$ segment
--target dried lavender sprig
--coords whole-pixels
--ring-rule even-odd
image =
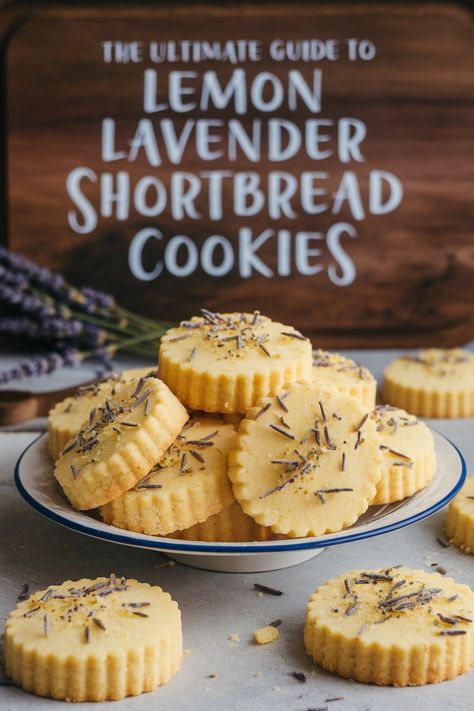
[[[34,315],[40,318],[47,318],[55,315],[55,309],[39,298],[26,292],[22,289],[16,289],[0,283],[0,301],[9,306],[17,309],[22,314]]]
[[[11,287],[22,288],[26,287],[28,285],[28,281],[25,275],[18,273],[13,272],[0,265],[0,282]]]
[[[17,272],[27,276],[30,281],[40,286],[63,303],[74,304],[81,304],[87,309],[93,312],[99,307],[111,308],[116,303],[111,295],[87,287],[81,290],[75,288],[68,284],[62,274],[39,266],[22,254],[15,253],[4,247],[0,247],[0,262]]]
[[[84,354],[74,349],[66,349],[63,353],[54,352],[48,353],[43,356],[38,356],[26,361],[21,362],[16,366],[8,370],[0,371],[0,385],[5,385],[15,380],[19,380],[29,377],[49,374],[61,367],[66,366],[73,366],[80,362],[84,359]]]
[[[3,291],[10,299],[12,305],[16,306],[20,313],[33,314],[43,320],[51,321],[52,318],[56,319],[54,305],[44,304],[40,298],[21,291],[17,292],[4,286]],[[114,339],[114,345],[118,336],[94,325],[87,324],[86,328],[87,338],[80,344],[76,342],[75,346],[80,345],[88,350],[94,350],[100,345],[105,345],[106,339]],[[134,338],[121,342],[127,345],[127,351],[148,357],[154,357],[156,348],[148,349],[142,345],[138,346],[138,342],[149,340],[157,340],[165,330],[164,326],[155,324],[153,330],[150,329],[143,339],[140,335],[140,340],[135,342]],[[114,327],[109,322],[97,319],[96,324],[105,325],[107,329]],[[119,329],[121,337],[129,335],[135,337],[136,333]],[[57,341],[55,350],[63,350],[64,344]],[[77,316],[81,319],[91,320],[91,318],[78,313]],[[2,289],[0,285],[0,303],[2,296]],[[60,321],[68,321],[61,317]]]
[[[111,316],[118,321],[126,319],[126,326],[133,325],[142,328],[156,328],[156,322],[131,312],[117,305],[112,295],[89,287],[78,289],[69,284],[62,274],[39,266],[22,254],[15,253],[0,245],[0,264],[12,271],[13,277],[17,280],[21,279],[23,284],[25,280],[32,287],[38,287],[48,295],[54,297],[58,306],[66,304],[90,314],[99,311],[103,311],[110,321]],[[15,281],[15,286],[19,282]],[[0,280],[5,283],[4,279]]]
[[[49,341],[55,352],[61,354],[72,347],[81,353],[81,359],[98,356],[103,360],[110,361],[110,356],[120,349],[146,357],[154,357],[157,342],[169,324],[160,324],[130,312],[116,304],[112,296],[88,287],[77,289],[69,284],[62,275],[41,267],[25,257],[0,246],[0,306],[2,298],[12,316],[17,318],[19,322],[3,321],[3,331],[11,336],[36,337]],[[1,376],[9,382],[15,373],[20,375],[22,370],[18,367]],[[41,321],[42,331],[38,331],[39,326],[35,321]],[[86,322],[80,328],[75,322]],[[153,347],[145,342],[154,340]],[[98,346],[105,346],[101,353]],[[81,328],[81,336],[75,333]],[[1,280],[1,274],[7,277]],[[34,369],[39,367],[35,362]],[[27,318],[33,322],[28,323]]]
[[[105,292],[99,291],[90,287],[85,287],[79,291],[89,302],[94,302],[103,308],[109,309],[117,305],[114,298],[112,295]]]
[[[44,319],[41,323],[27,317],[24,316],[20,317],[8,317],[0,318],[0,332],[10,335],[19,337],[23,337],[34,340],[39,340],[47,338],[73,338],[79,336],[83,329],[83,323],[74,319],[62,319],[56,318]]]
[[[39,322],[27,317],[23,316],[16,318],[10,317],[0,318],[0,332],[18,338],[38,341],[79,339],[84,347],[97,347],[105,344],[109,336],[106,330],[76,319],[52,318],[47,318]]]

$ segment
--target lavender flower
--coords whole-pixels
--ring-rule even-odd
[[[102,308],[110,309],[116,304],[112,295],[87,287],[79,290],[69,285],[61,274],[39,266],[23,255],[14,253],[4,247],[0,247],[0,263],[14,270],[16,274],[21,274],[23,278],[27,277],[31,283],[39,286],[63,303],[71,306],[82,307],[86,313],[93,313]]]
[[[27,377],[37,376],[49,374],[61,367],[68,366],[73,366],[80,362],[84,357],[82,353],[72,348],[67,348],[62,353],[56,352],[47,353],[43,356],[37,356],[29,360],[21,362],[16,366],[8,370],[0,371],[0,385],[7,384],[14,380],[20,380]]]
[[[83,322],[77,319],[65,319],[56,317],[46,318],[39,322],[26,317],[5,317],[0,319],[0,332],[18,338],[39,341],[62,341],[74,339],[80,340],[84,347],[95,349],[106,344],[108,335],[105,330],[95,325]]]
[[[35,321],[26,317],[12,318],[0,318],[0,332],[17,337],[25,338],[33,340],[38,340],[60,338],[75,338],[83,332],[84,324],[78,320],[72,319],[48,318],[40,322]]]
[[[0,283],[7,286],[19,288],[21,289],[27,287],[28,283],[27,278],[23,274],[19,273],[15,273],[10,271],[4,267],[0,265]]]
[[[80,292],[89,302],[94,302],[98,305],[103,308],[111,308],[115,306],[115,300],[113,296],[105,292],[101,292],[96,290],[89,287],[86,287],[80,290]]]
[[[50,352],[31,358],[6,371],[0,372],[0,384],[7,384],[18,379],[55,372],[60,367],[73,365],[87,358],[94,358],[99,361],[101,375],[112,370],[112,358],[118,349],[149,358],[155,356],[156,342],[165,330],[166,326],[127,311],[114,302],[112,295],[88,287],[76,288],[69,284],[61,274],[39,266],[29,259],[0,246],[0,308],[5,310],[0,318],[0,332],[14,339],[44,345]]]
[[[54,307],[47,304],[39,298],[33,295],[29,294],[22,290],[16,290],[4,284],[0,284],[0,300],[7,304],[16,308],[23,314],[29,314],[37,316],[39,318],[46,318],[55,314]]]

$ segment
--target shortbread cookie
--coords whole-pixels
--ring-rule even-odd
[[[383,504],[398,501],[413,494],[428,485],[436,471],[436,457],[433,437],[428,427],[414,416],[409,414],[404,410],[388,405],[381,405],[374,410],[371,416],[374,420],[382,441],[380,447],[384,456],[383,474],[377,485],[377,493],[371,504]]]
[[[449,505],[446,523],[446,532],[450,541],[467,553],[474,554],[474,476],[470,476],[457,496],[451,501]]]
[[[178,670],[183,659],[181,617],[177,603],[159,587],[112,576],[108,578],[86,579],[71,581],[39,591],[17,605],[7,619],[5,631],[5,663],[7,673],[16,685],[39,696],[76,702],[114,700],[150,691],[167,682]]]
[[[381,476],[382,462],[379,436],[369,412],[356,400],[350,396],[344,396],[335,389],[323,389],[314,382],[293,383],[273,398],[262,398],[242,422],[229,458],[229,476],[233,484],[234,494],[245,512],[263,526],[270,526],[274,532],[296,537],[312,536],[340,530],[349,526],[365,511],[376,492],[376,485]]]
[[[202,410],[189,410],[189,416],[195,419],[204,418],[220,418],[223,422],[232,424],[237,431],[244,416],[240,414],[228,413],[214,413],[206,412]]]
[[[187,540],[214,542],[241,542],[273,540],[277,537],[270,528],[259,525],[251,517],[244,513],[239,503],[235,502],[223,510],[204,521],[182,531],[175,531],[170,537]]]
[[[460,349],[436,349],[422,350],[415,354],[403,356],[391,362],[386,368],[384,373],[383,396],[384,402],[403,408],[419,416],[452,418],[461,417],[469,417],[474,415],[474,353]]]
[[[407,686],[434,683],[453,678],[467,671],[474,663],[474,595],[470,588],[442,575],[403,567],[376,570],[354,571],[327,582],[316,590],[310,599],[307,609],[304,642],[308,655],[326,670],[361,682],[382,685]]]
[[[88,419],[91,411],[103,403],[107,397],[114,394],[117,389],[130,380],[136,378],[149,376],[156,376],[156,373],[149,368],[126,370],[119,374],[113,374],[102,381],[78,388],[77,392],[74,396],[65,398],[51,409],[48,416],[48,450],[51,457],[56,460],[68,441],[78,433],[83,425]]]
[[[293,328],[273,321],[257,312],[220,314],[202,310],[202,316],[181,322],[180,326],[169,330],[161,339],[159,358],[159,376],[188,408],[223,413],[246,413],[260,396],[276,394],[284,384],[301,379],[311,380],[312,356],[310,341]]]
[[[356,398],[368,409],[374,409],[376,400],[377,382],[368,369],[360,366],[350,359],[345,357],[338,353],[331,353],[321,350],[316,350],[313,354],[313,380],[320,385],[336,387],[341,393],[351,395]]]
[[[186,410],[163,382],[154,377],[135,379],[124,385],[89,414],[89,420],[75,437],[69,442],[57,461],[54,473],[68,499],[76,509],[89,509],[102,505],[115,498],[132,487],[150,471],[177,436],[188,418]]]
[[[234,502],[232,488],[227,475],[229,449],[236,435],[233,426],[215,418],[191,419],[177,439],[147,476],[139,482],[134,489],[126,492],[101,508],[101,514],[105,522],[129,530],[152,535],[165,535],[204,521]]]

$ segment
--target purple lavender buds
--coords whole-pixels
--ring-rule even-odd
[[[113,296],[88,286],[78,288],[68,283],[62,274],[39,266],[26,257],[0,246],[0,333],[11,342],[10,348],[34,347],[44,352],[0,373],[0,386],[25,377],[48,374],[63,366],[72,366],[85,359],[92,358],[99,362],[101,374],[112,370],[112,357],[120,350],[155,360],[157,343],[169,324],[158,323],[130,312],[117,304]]]

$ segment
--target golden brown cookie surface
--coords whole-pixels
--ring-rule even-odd
[[[469,587],[437,573],[429,573],[400,566],[381,570],[355,571],[340,576],[317,588],[308,603],[304,638],[305,648],[310,657],[324,668],[341,676],[372,684],[403,686],[435,683],[452,678],[467,671],[474,662],[474,595]]]
[[[474,476],[470,475],[460,492],[449,504],[446,522],[446,532],[449,540],[467,553],[474,553]]]
[[[398,358],[389,364],[384,371],[383,401],[402,408],[416,415],[427,417],[441,417],[450,418],[474,416],[474,353],[460,349],[438,349],[432,348]]]
[[[245,413],[262,395],[275,394],[283,384],[300,379],[310,379],[312,370],[310,341],[293,328],[273,321],[258,313],[227,313],[223,314],[202,310],[203,315],[181,323],[179,327],[169,330],[161,340],[159,358],[159,375],[186,406],[192,409],[224,413]]]
[[[322,389],[313,382],[299,382],[289,386],[274,398],[262,398],[242,422],[229,458],[229,476],[233,484],[234,494],[245,512],[262,525],[271,527],[273,531],[293,537],[314,536],[327,532],[338,531],[352,524],[367,508],[376,491],[376,484],[380,478],[382,461],[379,436],[367,410],[356,400],[335,390]]]
[[[101,515],[105,521],[121,528],[152,535],[166,535],[205,521],[234,502],[234,497],[227,473],[229,450],[236,435],[233,425],[225,423],[221,419],[197,416],[191,418],[178,437],[147,476],[138,482],[135,487],[101,507]]]
[[[73,440],[69,442],[56,463],[54,474],[72,505],[79,509],[88,509],[103,505],[135,485],[157,462],[179,433],[188,418],[188,413],[163,382],[154,377],[133,380],[126,384],[94,411],[92,411],[88,422]]]
[[[380,447],[383,454],[383,474],[377,485],[377,493],[371,504],[380,504],[389,503],[400,500],[411,495],[427,486],[435,474],[437,465],[433,436],[428,427],[414,416],[401,409],[386,405],[381,405],[374,410],[371,416],[376,424],[376,428],[380,435],[382,443]]]
[[[361,401],[363,405],[372,410],[375,406],[377,383],[375,379],[368,369],[360,366],[350,359],[338,353],[331,353],[321,350],[316,350],[313,354],[313,380],[319,384],[335,387],[342,393],[351,395]]]
[[[5,634],[5,657],[7,673],[18,686],[36,695],[73,701],[102,701],[140,694],[167,682],[179,669],[183,655],[180,610],[170,596],[159,587],[111,575],[107,578],[68,581],[33,594],[27,600],[20,602],[7,618]]]

